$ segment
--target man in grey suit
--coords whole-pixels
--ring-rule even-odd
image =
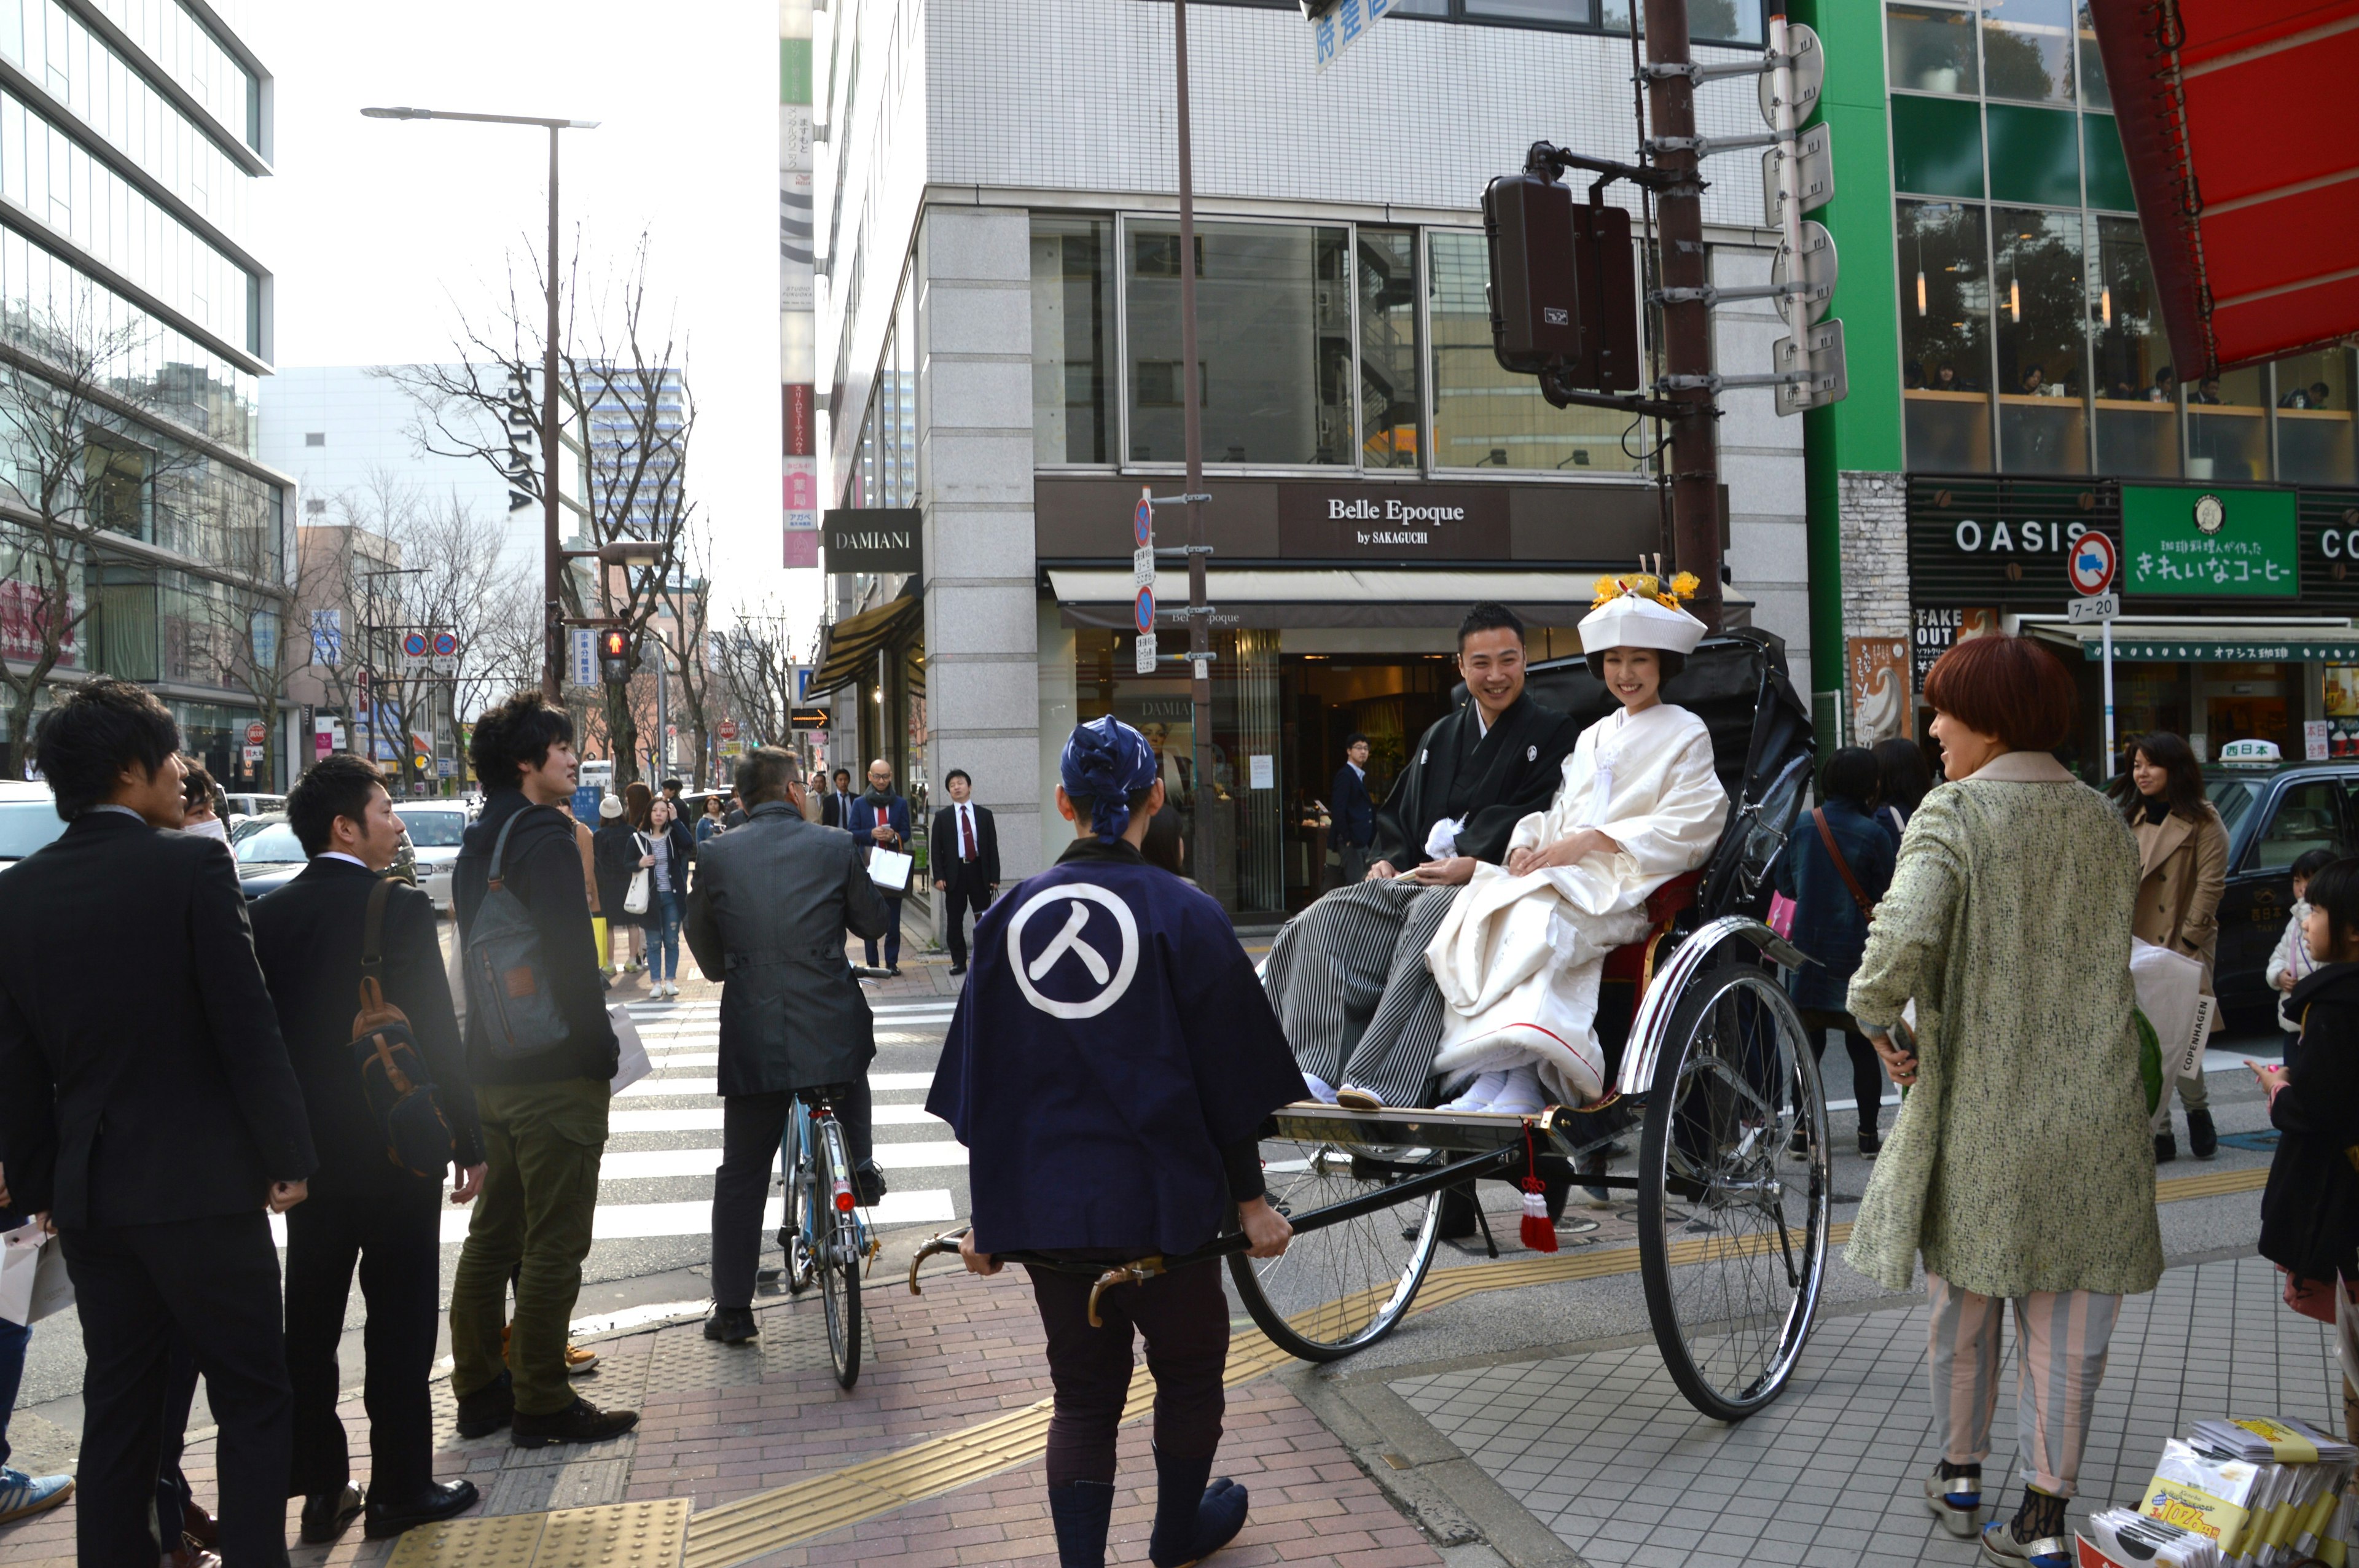
[[[719,1088],[724,1099],[723,1156],[716,1174],[712,1222],[714,1311],[704,1328],[708,1339],[739,1345],[757,1334],[751,1308],[765,1203],[796,1090],[827,1087],[844,1130],[861,1203],[874,1204],[885,1188],[873,1159],[867,1068],[875,1054],[872,1015],[844,952],[845,931],[874,941],[890,926],[893,914],[882,891],[871,880],[852,836],[805,820],[801,762],[792,752],[764,746],[740,762],[735,779],[747,820],[699,848],[683,934],[703,973],[724,978],[720,1020]]]

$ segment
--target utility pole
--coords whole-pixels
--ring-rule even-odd
[[[1711,283],[1703,239],[1691,60],[1688,0],[1645,0],[1650,135],[1659,149],[1656,166],[1669,178],[1658,187],[1661,287],[1671,298],[1662,306],[1664,373],[1673,389],[1668,398],[1681,410],[1669,421],[1673,567],[1694,575],[1700,586],[1689,608],[1707,627],[1717,631],[1723,614],[1715,393],[1701,380],[1712,374],[1711,308],[1703,289]],[[1698,378],[1682,388],[1682,377]]]
[[[1187,0],[1173,0],[1174,26],[1182,399],[1189,583],[1188,608],[1191,705],[1191,796],[1197,807],[1190,859],[1200,884],[1218,898],[1219,877],[1205,783],[1205,759],[1213,722],[1211,631],[1202,501],[1201,371],[1199,363],[1190,81],[1187,39]]]
[[[549,182],[543,406],[544,486],[544,588],[545,602],[543,699],[552,707],[562,706],[563,625],[561,600],[562,548],[560,533],[558,340],[559,329],[559,191],[560,124],[549,123]],[[582,434],[586,451],[588,434],[586,424]]]

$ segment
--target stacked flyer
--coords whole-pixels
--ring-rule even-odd
[[[2170,1440],[2136,1510],[2111,1509],[2090,1518],[2082,1540],[2084,1564],[2161,1563],[2172,1568],[2286,1568],[2315,1559],[2332,1568],[2346,1568],[2359,1517],[2359,1489],[2351,1485],[2359,1450],[2290,1418],[2255,1417],[2199,1422],[2187,1441]]]

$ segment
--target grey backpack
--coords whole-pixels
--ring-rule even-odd
[[[485,892],[466,941],[466,985],[470,1025],[481,1020],[484,1039],[495,1059],[513,1060],[535,1057],[564,1045],[571,1035],[550,986],[540,929],[521,900],[503,885],[504,853],[508,836],[526,812],[519,811],[502,826],[493,851]]]

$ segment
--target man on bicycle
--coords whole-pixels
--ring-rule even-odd
[[[790,751],[764,746],[739,763],[735,782],[748,815],[745,823],[699,847],[683,934],[704,975],[723,978],[719,1035],[719,1089],[724,1099],[723,1155],[716,1175],[711,1227],[715,1310],[704,1326],[707,1338],[735,1345],[758,1332],[751,1309],[765,1206],[783,1132],[798,1090],[826,1089],[843,1127],[859,1202],[873,1205],[885,1188],[873,1159],[867,1069],[875,1055],[872,1012],[844,955],[845,932],[874,941],[894,918],[885,895],[870,878],[851,838],[804,819],[801,760]]]
[[[1223,1477],[1207,1486],[1221,1435],[1230,1315],[1218,1265],[1204,1262],[1106,1292],[1098,1306],[1104,1327],[1089,1325],[1090,1276],[1106,1262],[1184,1253],[1213,1241],[1234,1211],[1257,1259],[1281,1255],[1292,1232],[1264,1193],[1257,1131],[1271,1111],[1308,1094],[1271,1007],[1220,905],[1177,877],[1147,863],[1138,849],[1164,795],[1154,752],[1138,731],[1109,717],[1077,727],[1064,750],[1057,807],[1080,831],[1054,866],[996,901],[977,924],[973,962],[927,1104],[969,1149],[973,1224],[961,1249],[971,1271],[997,1272],[996,1252],[1049,1252],[1058,1266],[1028,1265],[1056,1395],[1046,1450],[1049,1504],[1062,1568],[1103,1568],[1114,1492],[1115,1436],[1132,1377],[1134,1330],[1143,1335],[1157,1389],[1154,1435],[1158,1498],[1147,1556],[1159,1568],[1194,1562],[1234,1538],[1246,1519],[1246,1490]]]

